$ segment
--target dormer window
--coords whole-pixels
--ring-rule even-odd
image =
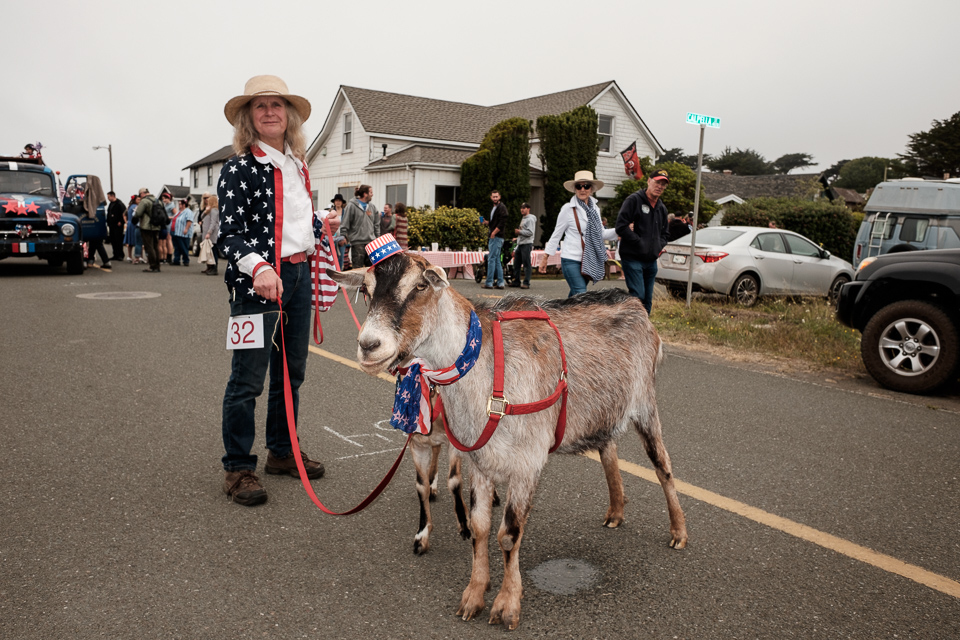
[[[347,152],[352,151],[352,113],[344,113],[343,140],[342,152]]]

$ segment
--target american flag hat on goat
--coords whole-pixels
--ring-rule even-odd
[[[365,246],[365,250],[369,257],[372,265],[375,265],[387,258],[395,254],[403,252],[403,250],[398,243],[392,234],[388,233],[379,237]]]

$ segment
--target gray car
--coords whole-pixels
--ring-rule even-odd
[[[727,226],[698,229],[693,264],[693,290],[730,295],[742,306],[753,306],[761,295],[805,295],[833,297],[843,284],[852,280],[855,271],[849,262],[839,259],[801,235],[790,231],[757,227]],[[689,270],[691,234],[668,244],[659,257],[657,279],[675,296],[685,296]]]

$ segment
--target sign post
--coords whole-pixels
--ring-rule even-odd
[[[705,127],[720,128],[720,118],[702,115],[688,112],[686,118],[687,123],[699,125],[700,130],[696,187],[692,226],[690,254],[688,258],[688,276],[686,298],[686,306],[690,308],[692,295],[692,276],[694,264],[701,182]]]

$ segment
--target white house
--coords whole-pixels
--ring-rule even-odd
[[[204,192],[216,194],[217,179],[226,160],[234,155],[232,145],[227,145],[182,169],[189,172],[188,176],[190,193],[196,203],[200,203]]]
[[[307,157],[315,200],[323,205],[339,191],[348,201],[359,184],[370,184],[374,190],[374,203],[401,202],[413,207],[456,205],[459,199],[460,164],[478,149],[483,137],[492,126],[508,118],[522,117],[535,122],[538,116],[559,114],[587,104],[597,111],[600,120],[599,133],[603,138],[597,164],[597,177],[607,184],[597,195],[601,201],[614,197],[614,187],[626,178],[619,151],[636,141],[638,156],[660,157],[664,150],[615,82],[611,81],[598,84],[494,106],[482,106],[341,86],[320,132],[309,146]],[[538,158],[539,141],[535,136],[531,141],[531,211],[539,217],[543,209],[543,169]]]

